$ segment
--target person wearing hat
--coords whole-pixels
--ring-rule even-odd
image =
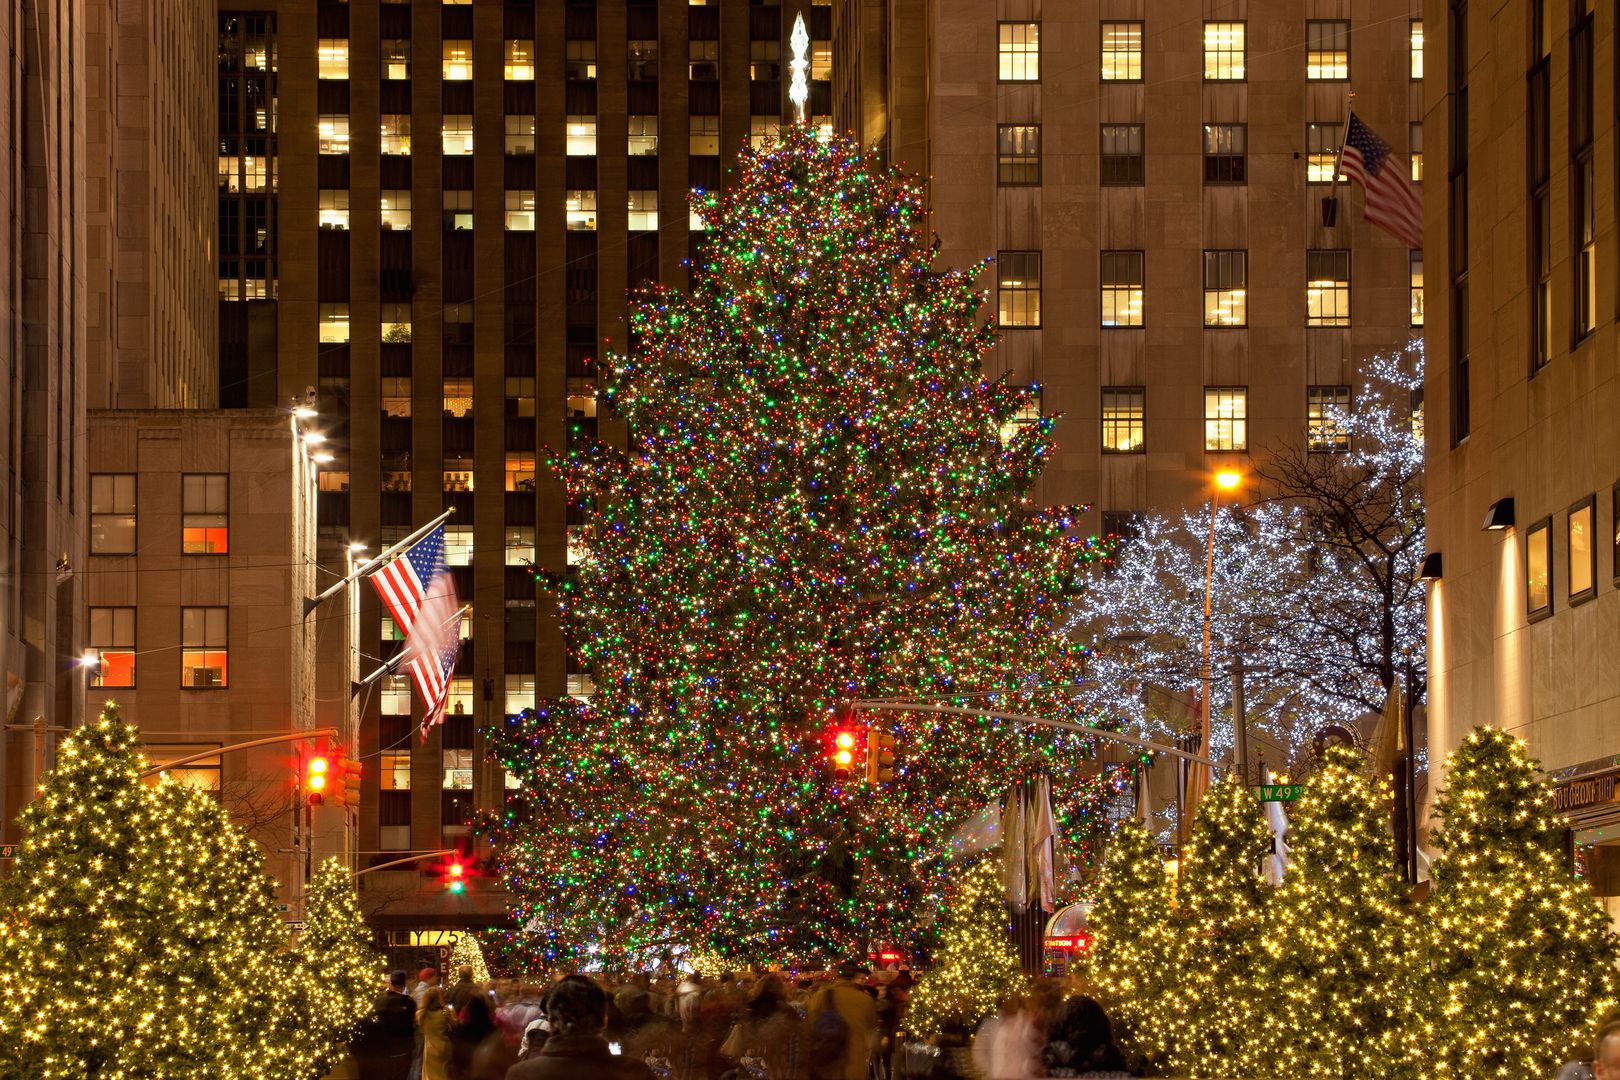
[[[406,991],[408,976],[404,969],[389,973],[387,988],[375,999],[373,1015],[363,1024],[351,1043],[351,1051],[359,1065],[363,1076],[380,1080],[405,1080],[410,1072],[416,1043],[415,1018],[415,1005]]]
[[[424,997],[428,990],[439,985],[439,975],[436,969],[431,967],[424,967],[419,972],[417,985],[413,987],[410,994],[416,1007],[420,1009]]]

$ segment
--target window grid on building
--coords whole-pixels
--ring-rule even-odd
[[[1101,80],[1106,81],[1140,81],[1143,77],[1143,52],[1144,24],[1139,21],[1126,22],[1102,22],[1101,27]]]
[[[1101,254],[1101,322],[1104,327],[1142,327],[1144,323],[1144,254],[1139,251],[1106,251]]]
[[[228,609],[221,607],[183,607],[181,611],[182,633],[181,682],[182,688],[195,689],[224,688],[227,684]]]
[[[998,79],[1003,82],[1030,82],[1039,80],[1039,36],[1040,24],[1036,22],[1000,22],[998,26]]]
[[[1206,81],[1242,80],[1246,78],[1246,22],[1205,22],[1203,38],[1204,75]]]
[[[1423,24],[1422,20],[1412,20],[1410,24],[1409,37],[1409,70],[1410,78],[1414,80],[1421,80],[1423,76],[1424,62],[1424,45]]]
[[[1204,325],[1211,328],[1227,328],[1247,326],[1247,277],[1246,250],[1207,250],[1203,255]]]
[[[1145,454],[1145,387],[1103,387],[1101,394],[1101,452],[1113,454]]]
[[[1411,179],[1415,183],[1421,182],[1423,178],[1423,124],[1419,122],[1411,122],[1409,126],[1409,163]]]
[[[1035,185],[1041,182],[1040,126],[1035,124],[1000,124],[997,129],[998,183],[1005,186]]]
[[[1028,251],[1002,251],[997,254],[998,324],[1003,327],[1038,328],[1041,324],[1041,253]]]
[[[1307,183],[1332,183],[1342,141],[1342,124],[1338,122],[1318,122],[1306,124]],[[1345,179],[1341,174],[1341,182]]]
[[[181,478],[182,508],[182,553],[222,555],[228,553],[228,474],[183,474]]]
[[[1245,451],[1247,447],[1247,387],[1205,387],[1205,426],[1204,447],[1206,451]]]
[[[1350,387],[1345,385],[1319,385],[1307,387],[1307,447],[1310,452],[1323,453],[1342,452],[1350,450],[1350,437],[1346,422],[1350,407]]]
[[[90,535],[89,550],[91,554],[133,554],[136,550],[136,503],[137,487],[135,474],[95,474],[90,477]]]
[[[91,654],[95,660],[90,683],[92,687],[115,688],[135,688],[136,609],[132,607],[90,607],[88,632]]]
[[[1308,80],[1327,81],[1341,81],[1349,79],[1350,22],[1342,20],[1308,20],[1306,24],[1306,76]]]
[[[1104,186],[1141,186],[1145,179],[1145,170],[1143,126],[1138,124],[1103,124],[1100,131],[1101,153],[1099,168],[1099,183]]]
[[[1423,253],[1421,249],[1410,250],[1409,286],[1409,326],[1421,328],[1424,324],[1424,292],[1423,269]]]
[[[1243,124],[1205,124],[1203,129],[1204,141],[1204,184],[1246,184],[1247,125]]]
[[[1306,289],[1307,325],[1317,327],[1342,327],[1350,325],[1350,252],[1346,250],[1312,250],[1307,252],[1307,276]]]

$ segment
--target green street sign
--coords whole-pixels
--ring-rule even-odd
[[[1259,785],[1255,789],[1261,802],[1292,802],[1298,799],[1303,793],[1305,789],[1304,784],[1289,784],[1287,785]]]

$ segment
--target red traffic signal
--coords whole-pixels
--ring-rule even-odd
[[[828,735],[828,757],[833,780],[846,781],[856,774],[857,762],[864,761],[866,754],[867,731],[855,724],[853,710],[841,709],[837,715],[838,722]]]
[[[458,857],[445,865],[443,879],[445,887],[450,893],[459,895],[465,891],[466,866]]]
[[[330,772],[330,762],[326,756],[317,754],[305,759],[303,768],[302,787],[305,800],[310,805],[321,805],[324,801],[329,782]]]

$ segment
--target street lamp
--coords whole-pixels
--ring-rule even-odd
[[[1218,505],[1221,492],[1236,491],[1241,485],[1244,475],[1235,469],[1221,469],[1214,474],[1210,502],[1210,519],[1206,560],[1206,573],[1202,636],[1202,690],[1200,752],[1207,755],[1211,742],[1210,675],[1210,631],[1213,563]],[[1207,767],[1195,763],[1192,768],[1203,768],[1204,784],[1195,785],[1200,796],[1208,780]],[[1192,799],[1186,809],[1190,812]]]

